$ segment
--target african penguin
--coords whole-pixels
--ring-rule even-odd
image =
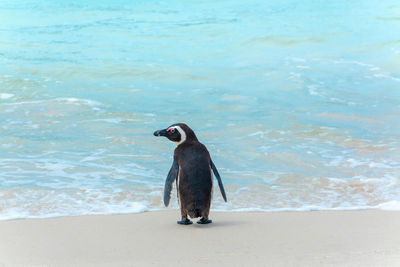
[[[154,136],[164,136],[177,144],[174,153],[173,163],[166,180],[164,190],[164,205],[168,206],[173,183],[176,179],[178,198],[180,203],[182,219],[176,223],[186,225],[192,224],[191,220],[188,219],[188,215],[192,218],[202,217],[197,223],[202,224],[207,224],[213,222],[208,218],[210,209],[212,190],[212,179],[211,168],[214,174],[217,179],[221,193],[226,203],[227,200],[221,178],[215,166],[210,157],[208,150],[203,144],[199,142],[193,130],[183,123],[178,123],[172,125],[165,129],[159,130],[154,132]]]

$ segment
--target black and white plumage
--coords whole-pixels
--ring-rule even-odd
[[[192,223],[187,216],[193,218],[202,217],[197,223],[204,224],[211,223],[208,217],[211,203],[212,187],[212,178],[211,169],[217,179],[220,190],[225,202],[227,201],[225,192],[220,175],[210,157],[208,150],[203,144],[199,142],[194,132],[186,124],[180,123],[176,123],[165,129],[154,132],[154,136],[164,136],[177,144],[174,153],[173,163],[166,180],[164,190],[164,203],[167,207],[170,200],[170,196],[174,181],[177,180],[177,190],[181,208],[182,220],[177,222],[180,224],[190,224]]]

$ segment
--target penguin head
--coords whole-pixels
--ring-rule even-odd
[[[186,124],[182,123],[177,123],[172,125],[165,129],[159,130],[154,132],[154,136],[164,136],[168,138],[170,140],[174,142],[178,145],[179,145],[188,140],[193,141],[197,141],[197,139],[194,133]]]

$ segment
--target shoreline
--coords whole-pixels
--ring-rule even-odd
[[[180,216],[179,210],[169,210],[117,215],[94,215],[33,219],[21,219],[0,221],[0,266],[169,266],[198,265],[221,266],[227,265],[232,266],[400,266],[400,211],[367,210],[349,211],[301,211],[279,212],[211,212],[212,225],[197,225],[193,219],[194,225],[184,226],[175,224]]]
[[[363,211],[379,211],[400,212],[400,201],[389,201],[373,206],[365,206],[343,207],[328,208],[316,207],[292,208],[273,208],[269,209],[251,208],[228,209],[226,210],[218,208],[211,208],[210,212],[213,213],[280,213],[303,212],[343,212],[356,211],[354,212]],[[180,212],[178,207],[171,207],[171,204],[169,207],[153,208],[147,209],[143,209],[139,211],[135,211],[127,212],[125,211],[113,213],[99,213],[77,214],[54,214],[42,216],[13,217],[8,217],[0,218],[0,222],[5,221],[28,220],[53,219],[59,218],[74,217],[97,216],[107,216],[130,215],[153,212],[171,212],[175,211],[178,213]]]

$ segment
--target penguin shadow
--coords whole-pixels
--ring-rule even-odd
[[[211,228],[230,227],[234,227],[240,225],[246,224],[246,222],[244,221],[213,221],[212,223],[206,224],[197,224],[196,221],[194,221],[192,227],[199,228],[204,228],[206,229]]]

